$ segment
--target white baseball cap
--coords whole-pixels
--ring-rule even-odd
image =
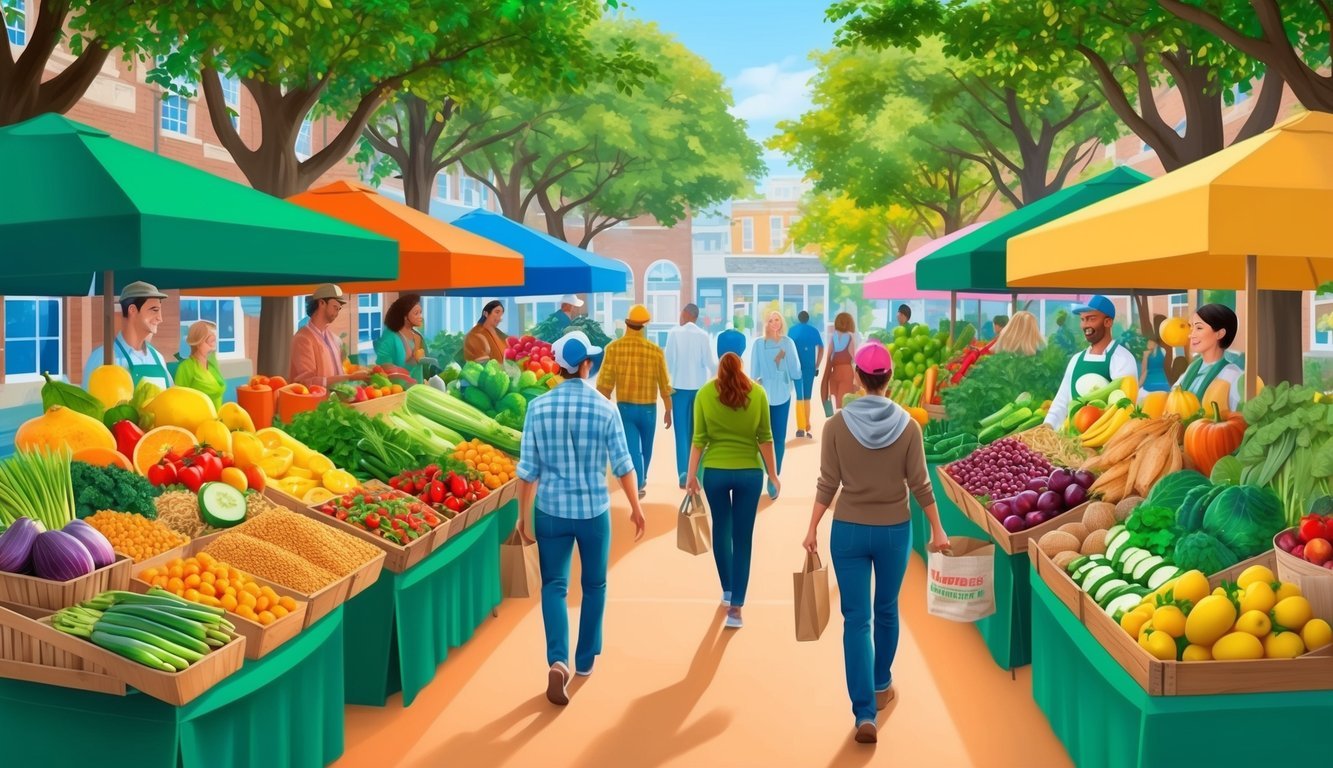
[[[598,368],[603,354],[603,349],[592,344],[586,334],[581,331],[574,331],[564,335],[552,345],[552,356],[559,365],[566,370],[572,371],[577,369],[585,360],[592,359],[594,369]]]
[[[585,303],[576,296],[571,294],[563,295],[559,302],[562,305],[567,304],[577,308],[582,307]]]

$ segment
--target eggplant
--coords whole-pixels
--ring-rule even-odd
[[[1036,509],[1044,513],[1055,513],[1062,511],[1063,499],[1062,495],[1052,490],[1048,490],[1040,494],[1036,505]]]
[[[1068,486],[1074,483],[1074,473],[1064,468],[1058,468],[1053,471],[1050,476],[1047,483],[1050,490],[1059,493],[1063,493]]]
[[[88,550],[93,559],[95,568],[101,568],[112,564],[115,560],[115,552],[109,541],[99,530],[82,520],[75,519],[67,524],[62,530],[78,539]]]
[[[1026,529],[1026,524],[1023,517],[1016,515],[1012,515],[1002,522],[1004,526],[1010,533],[1017,533]]]
[[[1087,490],[1082,486],[1078,484],[1071,484],[1064,489],[1063,497],[1063,501],[1067,509],[1071,509],[1084,503],[1087,499]]]
[[[95,568],[92,555],[79,539],[72,535],[63,531],[47,531],[38,535],[33,547],[33,564],[36,575],[41,578],[59,582],[69,581],[92,573]]]
[[[27,517],[19,517],[0,537],[0,572],[19,573],[27,572],[31,564],[32,554],[35,541],[44,528],[39,523]]]

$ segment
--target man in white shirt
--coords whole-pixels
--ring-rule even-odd
[[[113,341],[112,363],[127,369],[136,388],[141,381],[149,381],[162,388],[170,387],[173,381],[165,360],[150,342],[156,336],[163,319],[163,299],[168,297],[153,285],[137,280],[125,286],[118,299],[122,316],[121,329]],[[104,362],[103,346],[98,346],[91,352],[84,370],[84,387],[88,386],[92,372]]]
[[[1063,379],[1053,399],[1044,423],[1056,430],[1062,429],[1067,416],[1070,401],[1080,395],[1076,388],[1080,379],[1089,375],[1096,375],[1109,382],[1128,376],[1138,378],[1138,365],[1132,352],[1114,340],[1112,329],[1116,313],[1115,305],[1104,296],[1096,295],[1084,306],[1077,307],[1072,311],[1079,316],[1081,329],[1090,347],[1073,356],[1068,365]]]
[[[693,435],[693,418],[695,397],[698,390],[717,373],[717,356],[710,335],[696,324],[699,313],[697,305],[691,303],[684,307],[680,316],[680,325],[669,332],[665,349],[665,355],[669,379],[673,386],[672,405],[679,487],[684,490]]]

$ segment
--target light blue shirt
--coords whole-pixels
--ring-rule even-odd
[[[146,342],[142,351],[133,349],[125,340],[123,335],[117,334],[112,346],[113,354],[112,363],[130,370],[132,366],[161,366],[168,387],[172,385],[172,377],[164,359],[150,343]],[[88,387],[92,371],[103,364],[103,345],[93,349],[85,364],[83,387]]]
[[[687,323],[669,330],[665,348],[665,355],[669,379],[675,390],[697,391],[717,373],[717,357],[710,335],[693,323]]]
[[[769,401],[770,406],[781,406],[789,402],[794,386],[794,382],[802,379],[802,371],[798,353],[794,341],[785,336],[775,342],[762,337],[757,338],[752,344],[749,356],[749,375],[764,388]],[[775,360],[781,350],[786,352],[780,364]]]
[[[622,477],[634,469],[620,415],[614,404],[583,379],[570,379],[532,401],[525,418],[517,475],[525,482],[538,482],[536,506],[545,514],[568,519],[593,519],[609,511],[610,501],[605,472],[609,463],[615,476]]]

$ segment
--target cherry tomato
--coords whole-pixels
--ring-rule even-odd
[[[256,465],[252,465],[244,470],[249,488],[257,492],[263,492],[266,486],[267,478],[262,468]]]
[[[200,467],[196,466],[191,466],[180,470],[178,477],[179,481],[187,487],[192,492],[197,492],[204,482],[204,474]]]
[[[147,478],[150,483],[155,486],[164,486],[174,484],[177,480],[178,474],[174,465],[164,460],[150,467],[147,474]]]

